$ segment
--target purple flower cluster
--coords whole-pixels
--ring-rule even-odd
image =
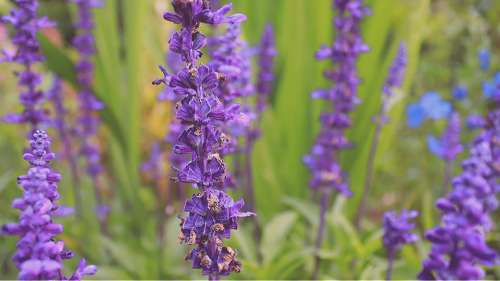
[[[40,51],[40,46],[36,36],[39,29],[54,25],[45,17],[39,18],[37,14],[39,4],[37,0],[15,0],[16,7],[9,14],[0,18],[0,22],[11,24],[15,30],[12,40],[16,47],[16,52],[10,52],[7,50],[3,50],[4,57],[0,59],[0,61],[6,61],[18,63],[24,67],[20,72],[16,73],[18,77],[18,85],[24,89],[20,95],[20,101],[24,108],[23,113],[15,113],[9,114],[3,117],[4,121],[12,123],[29,123],[34,130],[42,123],[48,120],[47,111],[41,107],[44,100],[44,96],[43,92],[36,88],[42,83],[42,77],[34,69],[35,64],[44,60],[44,58]]]
[[[31,165],[26,175],[18,177],[18,183],[23,189],[23,197],[13,200],[12,207],[21,210],[19,223],[3,225],[2,234],[15,235],[20,237],[13,260],[20,271],[19,280],[47,280],[51,279],[68,280],[62,273],[63,260],[72,258],[73,254],[69,251],[64,249],[64,242],[55,240],[55,236],[63,232],[63,226],[54,222],[52,218],[60,213],[57,201],[60,196],[57,189],[57,184],[62,177],[50,168],[50,161],[55,158],[55,154],[50,151],[50,141],[45,131],[35,130],[30,140],[30,148],[24,155],[24,159]],[[79,280],[84,275],[93,275],[96,271],[96,267],[92,265],[87,265],[83,259],[76,271],[69,280]]]
[[[460,135],[461,125],[460,116],[458,112],[454,112],[449,118],[447,127],[440,140],[435,137],[431,135],[428,136],[428,145],[431,152],[440,158],[446,161],[451,161],[455,160],[458,154],[462,152],[463,148],[460,141]]]
[[[103,104],[97,100],[92,90],[94,67],[92,61],[92,57],[95,53],[95,46],[94,39],[92,32],[94,25],[92,14],[92,8],[101,6],[101,1],[97,0],[69,0],[77,4],[79,19],[75,26],[80,32],[74,39],[73,44],[80,54],[80,59],[76,66],[77,78],[80,89],[78,95],[80,111],[80,115],[77,122],[80,126],[77,131],[78,136],[81,140],[80,154],[86,158],[87,164],[87,172],[92,178],[95,181],[102,169],[100,155],[100,150],[94,139],[97,133],[100,119],[95,112],[103,108]]]
[[[231,9],[231,5],[226,5],[215,11],[211,10],[207,1],[199,0],[173,0],[172,3],[175,13],[164,13],[165,20],[181,25],[181,30],[174,33],[170,40],[170,51],[180,54],[186,66],[175,75],[169,75],[169,79],[155,80],[154,84],[168,84],[179,101],[176,106],[176,117],[184,127],[178,138],[173,153],[191,155],[190,161],[182,167],[177,167],[177,180],[184,183],[189,183],[201,191],[187,201],[184,210],[188,216],[181,220],[181,242],[197,245],[186,258],[192,262],[194,268],[201,268],[203,273],[213,280],[239,270],[241,265],[237,262],[235,251],[224,245],[222,240],[229,237],[230,230],[237,228],[238,218],[253,214],[240,212],[244,201],[235,202],[222,191],[225,185],[227,175],[225,165],[221,155],[228,143],[228,138],[223,132],[224,125],[239,114],[239,105],[223,102],[217,94],[222,76],[211,67],[204,65],[198,65],[197,61],[201,56],[201,50],[206,44],[206,37],[197,30],[201,23],[214,24],[242,21],[243,15],[224,16]]]
[[[382,122],[386,121],[388,117],[386,115],[389,108],[389,104],[390,100],[394,95],[394,89],[400,88],[404,80],[407,62],[407,51],[405,43],[401,43],[399,47],[398,51],[394,59],[390,68],[383,87],[383,94],[382,99],[383,99],[380,118]]]
[[[270,95],[272,90],[272,85],[274,78],[274,59],[277,54],[277,51],[275,45],[275,38],[273,28],[269,23],[266,27],[262,36],[260,44],[258,48],[258,60],[259,70],[257,84],[257,106],[256,104],[257,114],[260,115],[264,110],[267,104]]]
[[[345,130],[352,124],[349,114],[359,101],[357,97],[357,86],[359,82],[356,66],[357,59],[361,53],[368,51],[368,47],[362,40],[360,33],[360,22],[369,12],[360,0],[334,0],[334,8],[337,13],[334,23],[337,33],[335,41],[332,47],[322,46],[316,55],[317,60],[331,59],[336,68],[325,71],[325,77],[333,81],[334,85],[329,89],[317,90],[312,94],[313,98],[321,98],[332,102],[333,112],[325,112],[321,114],[322,129],[310,154],[305,157],[304,161],[313,173],[310,185],[313,189],[335,189],[347,196],[351,195],[344,174],[336,161],[338,152],[351,146],[345,134]]]
[[[413,243],[418,240],[418,235],[411,233],[416,224],[410,222],[418,216],[418,212],[413,210],[403,210],[399,216],[396,212],[387,212],[384,214],[383,223],[384,230],[383,241],[384,246],[388,254],[388,256],[393,257],[400,249],[404,244],[408,244]]]
[[[498,183],[498,178],[500,174],[500,111],[496,110],[488,116],[487,128],[476,138],[472,145],[469,158],[462,163],[463,173],[453,180],[453,190],[445,197],[438,200],[436,204],[442,213],[441,224],[426,233],[426,239],[433,243],[430,254],[423,264],[423,268],[418,277],[423,280],[475,280],[482,279],[485,274],[480,265],[491,266],[499,263],[498,254],[486,244],[486,233],[491,230],[493,222],[490,215],[499,205],[495,194],[500,191]]]

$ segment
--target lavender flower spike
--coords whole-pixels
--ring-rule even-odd
[[[7,50],[3,50],[4,58],[0,57],[0,62],[5,61],[14,62],[23,66],[23,69],[17,74],[18,78],[18,85],[24,89],[20,96],[20,101],[24,108],[22,113],[16,113],[8,114],[3,117],[3,121],[13,123],[23,123],[30,124],[32,129],[36,129],[42,123],[48,120],[46,110],[42,108],[44,97],[43,93],[36,88],[42,83],[42,76],[34,71],[35,64],[44,60],[44,58],[40,51],[40,46],[36,36],[40,28],[49,27],[53,25],[46,17],[38,18],[37,13],[39,4],[37,0],[15,0],[16,7],[6,16],[0,17],[0,22],[10,24],[14,27],[15,31],[12,41],[17,48],[14,53]]]
[[[325,77],[333,81],[333,86],[329,89],[316,90],[312,95],[313,98],[322,98],[332,103],[333,111],[321,113],[321,130],[309,155],[304,157],[304,161],[311,171],[312,175],[310,187],[321,192],[320,224],[316,244],[316,250],[320,249],[322,241],[326,209],[331,192],[335,190],[346,196],[351,195],[345,175],[337,161],[339,152],[352,146],[345,134],[345,130],[352,124],[349,114],[359,102],[357,96],[357,88],[359,81],[356,66],[357,59],[361,53],[368,51],[368,47],[361,38],[360,27],[361,21],[369,12],[361,0],[333,0],[333,7],[337,15],[334,21],[334,26],[337,30],[335,41],[331,47],[322,46],[316,54],[317,60],[330,59],[333,63],[335,68],[324,72]],[[319,272],[319,256],[316,254],[312,279],[316,279]]]
[[[236,251],[223,245],[223,239],[229,238],[231,230],[237,228],[238,218],[254,214],[241,211],[243,204],[242,200],[235,202],[222,190],[225,184],[226,174],[225,164],[221,156],[227,145],[227,137],[222,131],[224,125],[240,113],[238,104],[224,103],[216,93],[221,75],[208,66],[198,64],[202,48],[206,43],[205,37],[198,29],[201,23],[212,24],[240,21],[244,16],[240,15],[224,16],[231,9],[231,5],[224,6],[216,11],[211,10],[207,1],[199,0],[173,0],[172,3],[175,13],[168,12],[163,15],[165,19],[181,26],[180,31],[175,32],[170,39],[170,50],[181,55],[185,65],[183,69],[169,79],[168,86],[172,88],[179,101],[176,108],[176,117],[185,126],[174,148],[176,154],[191,155],[191,160],[182,167],[174,167],[177,171],[176,180],[191,184],[201,191],[187,201],[184,208],[188,217],[181,219],[181,229],[180,240],[190,245],[197,245],[186,258],[192,262],[192,267],[201,269],[203,274],[208,276],[210,280],[218,280],[220,276],[228,275],[232,272],[239,272],[240,264],[236,259]],[[168,83],[162,81],[156,84]]]
[[[451,174],[454,160],[455,160],[458,154],[462,152],[463,148],[460,141],[461,122],[459,113],[454,112],[449,118],[447,127],[440,140],[436,139],[433,135],[428,137],[428,145],[431,152],[439,157],[445,161],[445,174],[443,186],[444,193],[446,193],[449,187],[451,178]]]
[[[394,95],[394,90],[401,87],[404,79],[407,61],[407,52],[405,44],[401,43],[398,51],[389,70],[386,80],[383,87],[382,103],[379,111],[379,115],[375,117],[376,122],[376,126],[371,145],[367,163],[367,167],[364,185],[364,188],[360,203],[356,214],[355,223],[356,228],[359,229],[361,225],[361,221],[364,216],[369,195],[371,190],[373,178],[373,166],[383,125],[388,121],[387,112],[388,114],[390,100]]]
[[[491,215],[498,206],[497,193],[499,192],[498,179],[500,175],[500,112],[498,108],[489,114],[487,127],[473,142],[468,159],[462,162],[463,173],[452,180],[453,190],[446,196],[436,201],[437,208],[442,212],[441,224],[430,230],[425,235],[426,239],[432,242],[432,248],[427,259],[423,263],[423,269],[417,277],[422,280],[478,280],[484,278],[485,273],[481,266],[499,265],[498,253],[486,244],[486,235],[491,229],[493,225]]]
[[[92,90],[93,80],[93,70],[92,57],[95,53],[94,39],[92,33],[94,26],[91,9],[100,6],[101,2],[97,0],[69,0],[77,4],[79,19],[75,26],[80,32],[74,39],[73,44],[80,54],[80,59],[76,66],[77,77],[80,88],[79,96],[80,115],[78,119],[80,126],[78,129],[78,134],[82,141],[80,152],[87,160],[87,172],[95,182],[102,169],[100,162],[100,153],[99,148],[94,139],[97,133],[100,120],[95,112],[103,108],[103,104],[96,99]]]
[[[18,183],[23,189],[23,197],[13,200],[12,207],[21,210],[19,223],[3,225],[1,233],[9,235],[16,235],[20,237],[13,260],[20,271],[18,277],[22,280],[69,280],[62,274],[63,260],[72,258],[73,253],[64,249],[64,242],[55,240],[55,236],[63,232],[63,226],[54,222],[52,218],[57,214],[59,208],[57,201],[60,197],[57,188],[57,184],[62,176],[50,168],[50,161],[55,159],[55,154],[50,151],[50,141],[45,131],[35,130],[30,140],[30,148],[24,155],[24,159],[31,165],[26,175],[18,177]],[[75,273],[71,276],[71,280],[79,280],[84,275],[93,275],[96,271],[96,267],[92,265],[87,265],[83,259]]]
[[[272,85],[274,78],[274,59],[277,54],[277,51],[275,45],[275,38],[273,29],[272,25],[268,24],[265,29],[262,37],[258,51],[258,58],[259,70],[257,84],[257,112],[259,116],[264,110],[268,101],[269,96],[272,90]]]
[[[418,240],[418,235],[411,233],[412,230],[416,225],[410,221],[414,219],[418,216],[418,212],[411,210],[403,210],[400,216],[395,212],[386,212],[384,215],[383,226],[384,228],[383,243],[387,253],[388,262],[388,266],[386,274],[386,280],[391,280],[392,268],[395,256],[403,245],[413,243]]]

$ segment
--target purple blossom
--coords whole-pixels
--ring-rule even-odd
[[[392,270],[395,256],[404,244],[410,244],[415,242],[418,240],[418,236],[411,232],[416,225],[411,221],[418,217],[418,212],[413,210],[403,210],[400,215],[393,211],[384,213],[383,224],[384,230],[383,239],[383,243],[387,253],[388,265],[386,275],[386,280],[391,280]]]
[[[472,129],[483,128],[485,125],[485,120],[482,116],[474,114],[470,114],[472,115],[467,116],[466,122],[467,126],[467,128]]]
[[[51,169],[50,162],[55,158],[55,154],[50,151],[50,141],[45,131],[35,130],[30,140],[30,147],[23,157],[31,165],[26,175],[18,177],[18,183],[23,189],[23,197],[15,199],[11,207],[21,210],[21,215],[18,223],[7,224],[2,227],[2,234],[15,235],[20,237],[13,260],[20,271],[18,277],[22,280],[48,279],[69,280],[62,274],[63,260],[72,258],[73,253],[64,249],[64,242],[55,240],[55,236],[63,232],[63,226],[54,222],[53,218],[59,213],[60,208],[57,203],[60,196],[57,189],[57,184],[61,178],[60,174]],[[95,266],[86,264],[83,259],[75,273],[71,276],[71,280],[79,280],[84,275],[93,275],[96,270]]]
[[[100,122],[100,117],[95,113],[103,108],[103,104],[97,100],[92,88],[93,84],[93,68],[92,57],[95,53],[95,46],[94,39],[92,32],[94,25],[92,13],[92,8],[101,6],[101,1],[95,0],[69,0],[77,4],[79,20],[74,24],[80,33],[73,40],[74,46],[80,54],[80,59],[76,66],[77,78],[80,89],[78,94],[79,108],[79,112],[77,133],[81,141],[80,154],[85,157],[87,164],[86,171],[92,178],[94,182],[102,170],[100,153],[100,149],[95,140]]]
[[[460,131],[461,127],[460,116],[457,112],[453,112],[448,121],[448,125],[440,140],[431,135],[428,137],[428,145],[431,152],[440,158],[446,161],[454,161],[457,155],[462,152],[463,148],[460,142]]]
[[[275,45],[275,38],[273,29],[272,25],[268,24],[265,29],[261,39],[260,44],[258,48],[258,60],[259,70],[257,84],[257,113],[260,114],[264,111],[265,108],[272,90],[272,86],[274,78],[274,60],[277,54],[277,51]]]
[[[404,244],[408,244],[413,243],[418,240],[418,236],[411,232],[416,225],[411,221],[418,217],[418,212],[413,210],[403,210],[399,216],[396,212],[386,212],[384,215],[383,224],[384,228],[383,243],[385,248],[389,255],[395,255],[400,249]]]
[[[330,59],[334,65],[334,69],[325,71],[325,77],[333,81],[334,85],[329,89],[316,90],[312,95],[313,98],[321,98],[331,102],[333,111],[322,113],[321,117],[322,129],[310,154],[303,159],[312,172],[311,187],[315,189],[335,189],[347,196],[351,195],[346,182],[344,174],[336,162],[338,151],[352,147],[345,134],[345,130],[351,125],[351,120],[348,115],[359,102],[357,95],[357,88],[359,80],[356,68],[356,63],[360,54],[368,51],[368,47],[362,40],[360,33],[360,22],[369,12],[360,0],[334,0],[334,8],[337,13],[334,23],[337,33],[335,41],[331,47],[322,46],[316,54],[317,60]]]
[[[405,43],[401,43],[398,50],[396,56],[393,61],[383,87],[383,91],[386,96],[390,97],[394,95],[393,90],[401,86],[403,82],[407,63],[407,51]]]
[[[0,61],[7,61],[17,63],[23,66],[22,70],[16,73],[18,80],[18,84],[23,90],[20,95],[20,101],[24,108],[22,113],[11,113],[3,117],[4,122],[30,124],[33,129],[37,128],[40,124],[48,120],[47,111],[42,107],[44,99],[44,95],[41,90],[37,89],[42,82],[42,76],[33,69],[35,64],[44,60],[40,50],[40,45],[36,37],[39,29],[54,26],[46,17],[38,17],[37,14],[39,5],[37,0],[15,0],[16,7],[8,15],[0,17],[0,22],[13,25],[15,32],[11,40],[17,48],[14,53],[7,50],[3,50],[3,57]]]
[[[239,114],[239,105],[225,102],[216,94],[222,75],[206,65],[198,65],[197,61],[201,54],[201,49],[206,43],[205,37],[198,29],[201,23],[214,24],[225,22],[240,22],[244,15],[224,16],[230,9],[232,5],[227,5],[214,12],[210,8],[207,1],[197,0],[172,0],[175,13],[164,13],[164,19],[180,25],[181,29],[173,34],[170,40],[170,50],[181,55],[186,66],[173,76],[164,71],[164,77],[169,76],[169,81],[155,80],[155,84],[168,84],[178,101],[176,108],[176,117],[183,127],[174,147],[174,153],[191,156],[190,160],[182,167],[174,167],[177,171],[176,181],[192,184],[196,188],[200,189],[200,193],[187,202],[184,209],[188,216],[181,220],[181,241],[198,245],[187,258],[193,262],[193,268],[202,268],[202,272],[213,280],[240,270],[239,263],[235,260],[236,254],[232,249],[223,246],[223,239],[229,237],[230,229],[236,229],[238,217],[250,215],[252,213],[240,213],[244,201],[233,202],[231,198],[222,191],[227,175],[225,164],[221,156],[228,143],[228,138],[223,132],[224,125]]]
[[[449,280],[453,279],[464,280],[475,280],[482,279],[485,274],[480,265],[491,266],[499,263],[498,254],[486,244],[486,233],[490,231],[493,225],[491,214],[499,206],[495,195],[500,190],[497,181],[500,174],[500,112],[497,110],[489,114],[487,128],[473,141],[470,153],[470,157],[462,163],[463,172],[453,180],[453,190],[446,196],[440,199],[436,203],[437,208],[442,212],[441,224],[426,232],[426,239],[432,242],[432,248],[427,259],[423,263],[423,268],[418,277],[423,280]]]

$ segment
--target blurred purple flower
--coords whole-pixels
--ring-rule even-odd
[[[50,279],[67,280],[62,274],[63,260],[72,258],[73,254],[64,248],[64,242],[55,240],[55,236],[63,232],[63,226],[54,222],[51,218],[65,212],[56,204],[60,196],[57,189],[57,184],[61,178],[60,174],[51,169],[50,162],[55,158],[55,154],[50,151],[50,141],[45,131],[35,130],[30,140],[30,147],[23,157],[31,165],[26,175],[18,177],[18,183],[23,189],[23,197],[15,199],[12,203],[12,207],[21,210],[19,222],[2,226],[2,234],[15,235],[20,237],[13,260],[20,271],[18,277],[22,280],[46,280]],[[72,276],[72,280],[79,280],[84,275],[93,275],[97,269],[93,265],[87,266],[83,261]]]
[[[369,12],[360,0],[334,0],[333,5],[337,13],[334,23],[337,33],[334,43],[331,47],[322,46],[316,54],[317,60],[330,59],[334,65],[334,69],[325,71],[324,76],[335,83],[331,88],[318,90],[312,93],[312,98],[322,98],[332,103],[333,112],[324,112],[321,116],[322,127],[312,151],[303,159],[313,175],[310,185],[313,189],[335,189],[347,196],[351,195],[343,173],[336,161],[338,152],[351,146],[345,135],[345,130],[352,124],[348,115],[359,102],[357,96],[357,86],[359,82],[356,66],[357,60],[360,54],[369,50],[368,46],[362,41],[360,30],[360,22]]]
[[[96,113],[104,107],[103,103],[97,100],[93,91],[93,68],[92,57],[95,53],[94,38],[92,34],[94,26],[92,12],[92,8],[99,7],[102,5],[101,1],[93,0],[71,0],[69,1],[77,4],[79,20],[74,24],[80,33],[74,38],[73,43],[80,55],[79,61],[76,65],[77,78],[80,89],[78,97],[80,111],[79,112],[77,134],[81,141],[80,154],[85,157],[87,164],[86,170],[96,185],[97,178],[102,170],[100,149],[95,140],[100,122],[100,119]]]
[[[450,114],[452,110],[451,104],[448,102],[443,100],[439,94],[435,92],[428,92],[421,97],[420,102],[421,105],[424,110],[426,116],[431,119],[436,120],[447,118]]]
[[[467,118],[466,122],[467,126],[467,128],[472,129],[482,128],[484,127],[486,123],[484,118],[482,116],[474,114],[470,114]]]
[[[16,6],[8,15],[0,17],[0,22],[12,25],[16,31],[11,39],[16,48],[14,53],[4,50],[3,51],[4,58],[0,58],[0,62],[5,61],[18,63],[23,66],[22,70],[16,73],[18,80],[18,86],[24,89],[20,95],[20,101],[24,108],[22,113],[11,113],[3,117],[3,121],[11,123],[26,123],[31,125],[32,129],[36,129],[41,124],[48,120],[47,112],[42,106],[44,99],[44,94],[36,88],[42,83],[42,76],[33,69],[35,64],[44,60],[40,50],[40,45],[36,37],[39,29],[54,26],[46,17],[38,17],[37,14],[39,5],[37,0],[14,0]]]
[[[384,246],[388,252],[395,254],[405,244],[413,243],[418,240],[418,235],[411,233],[411,232],[415,226],[411,221],[418,217],[418,212],[413,210],[403,210],[399,216],[396,212],[385,212],[384,217],[383,223],[384,229],[383,242]]]
[[[259,70],[257,84],[257,103],[256,108],[259,115],[263,112],[268,102],[269,97],[271,94],[274,77],[274,68],[275,58],[277,54],[275,43],[275,37],[272,25],[268,24],[265,28],[264,32],[261,39],[260,44],[258,48],[258,60]]]
[[[453,161],[458,154],[462,152],[463,148],[460,142],[460,131],[461,127],[460,116],[457,112],[453,112],[448,121],[448,125],[440,140],[430,134],[428,137],[428,146],[430,151],[437,156],[442,159],[446,161]]]
[[[453,189],[447,196],[437,200],[436,205],[442,213],[441,224],[426,232],[426,239],[431,241],[433,245],[428,257],[423,263],[423,268],[418,277],[422,280],[478,280],[483,278],[485,274],[480,265],[491,266],[499,263],[498,254],[486,244],[486,233],[491,230],[493,224],[491,214],[498,206],[496,195],[500,190],[497,181],[500,174],[500,117],[500,111],[496,110],[488,115],[488,126],[474,141],[472,145],[469,158],[462,162],[463,173],[453,180]]]

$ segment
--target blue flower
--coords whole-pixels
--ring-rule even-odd
[[[427,144],[429,149],[431,153],[439,157],[441,157],[443,154],[444,149],[441,140],[432,135],[428,135],[427,140]]]
[[[414,103],[407,106],[407,123],[410,128],[419,128],[425,119],[425,112],[422,106],[418,103]]]
[[[443,100],[439,94],[435,92],[429,92],[420,98],[420,103],[425,112],[425,115],[429,118],[436,120],[448,117],[452,110],[452,105],[448,102]]]
[[[457,100],[462,100],[466,98],[468,93],[468,90],[466,86],[462,85],[458,85],[454,87],[452,93],[453,98]]]
[[[493,96],[494,90],[494,84],[489,81],[483,81],[482,84],[482,88],[484,97],[487,98],[491,98]]]
[[[490,65],[490,53],[488,49],[481,49],[478,54],[479,64],[481,69],[485,71],[489,69]]]

